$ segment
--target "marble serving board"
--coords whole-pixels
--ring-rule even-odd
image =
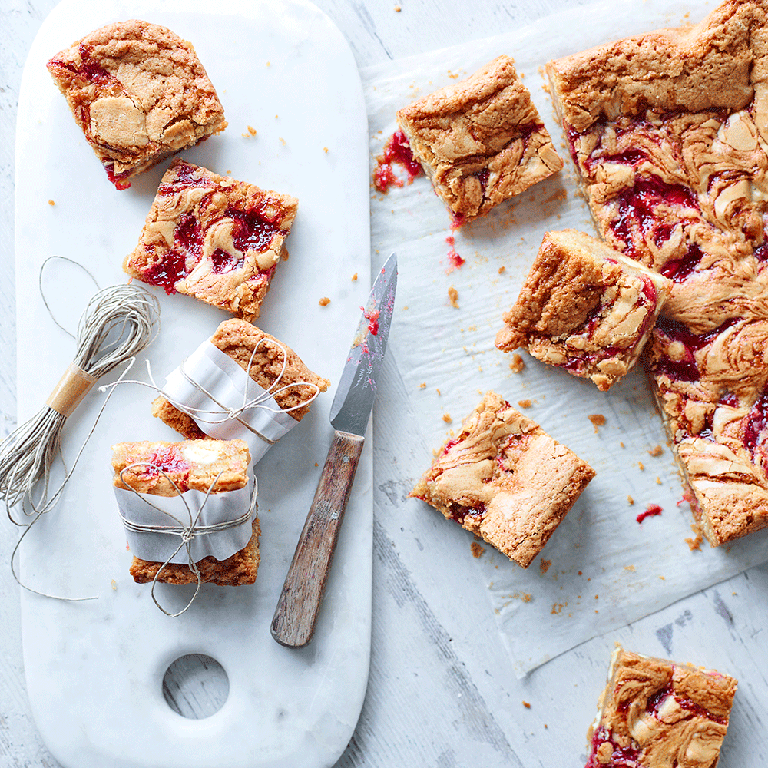
[[[135,585],[127,572],[131,558],[111,487],[110,445],[122,440],[173,440],[177,436],[150,414],[151,390],[123,383],[111,399],[58,506],[32,529],[20,549],[22,583],[42,593],[94,600],[67,603],[22,591],[23,642],[28,694],[39,730],[54,756],[65,766],[94,767],[326,766],[334,763],[352,735],[363,700],[368,674],[371,620],[372,467],[370,447],[362,456],[313,643],[299,651],[280,647],[270,637],[269,624],[332,437],[327,413],[370,285],[367,122],[359,75],[347,42],[325,16],[305,0],[230,0],[225,4],[180,0],[158,4],[148,0],[64,0],[45,21],[29,53],[19,99],[16,165],[16,291],[18,330],[18,415],[21,422],[38,410],[74,355],[75,342],[55,324],[41,297],[39,274],[45,258],[58,254],[83,264],[101,287],[127,281],[120,263],[133,248],[167,162],[137,178],[127,192],[113,189],[44,67],[48,58],[102,24],[134,17],[165,25],[192,42],[222,100],[229,128],[181,156],[211,170],[299,197],[299,212],[287,245],[291,257],[279,265],[258,325],[293,347],[312,369],[332,380],[331,390],[317,399],[310,414],[257,465],[262,563],[256,585],[235,588],[205,585],[189,611],[175,619],[162,614],[152,602],[149,586]],[[228,316],[193,299],[153,289],[162,307],[161,334],[138,360],[128,377],[147,381],[146,360],[159,383]],[[208,654],[223,666],[231,687],[224,707],[206,720],[187,720],[170,709],[161,691],[164,674],[175,658],[192,653]],[[90,277],[77,266],[56,260],[45,268],[41,287],[57,321],[72,331],[95,288]],[[69,466],[91,427],[104,396],[94,389],[66,425],[62,456]],[[194,587],[157,586],[157,596],[168,610],[180,610],[192,595]],[[119,370],[99,383],[116,380]]]

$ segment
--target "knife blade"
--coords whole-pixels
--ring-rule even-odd
[[[324,467],[275,611],[270,629],[273,637],[281,645],[298,648],[307,645],[312,638],[339,532],[364,443],[364,436],[376,394],[376,382],[384,359],[395,300],[397,277],[397,255],[392,253],[377,276],[362,314],[330,411],[330,420],[335,432]]]

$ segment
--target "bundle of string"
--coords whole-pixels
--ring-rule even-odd
[[[68,417],[96,380],[110,372],[122,363],[128,364],[121,377],[127,373],[136,355],[142,351],[156,335],[160,312],[158,300],[140,286],[116,285],[98,291],[89,302],[79,322],[77,338],[77,350],[72,363],[55,392],[65,395],[56,399],[52,395],[47,404],[36,415],[13,431],[0,445],[0,499],[5,503],[8,516],[13,523],[27,528],[14,549],[12,557],[12,570],[17,581],[13,560],[19,545],[32,524],[55,505],[77,464],[88,441],[92,435],[109,399],[105,399],[90,431],[59,487],[49,497],[48,486],[51,467],[60,453],[63,427]],[[18,504],[27,520],[15,518],[11,510]],[[33,498],[34,491],[42,481],[43,486],[37,498]],[[55,319],[51,313],[54,322],[71,336]]]
[[[158,533],[179,538],[179,542],[175,549],[164,561],[154,575],[151,590],[151,597],[157,608],[167,616],[175,618],[186,612],[191,606],[198,594],[202,583],[202,574],[192,555],[191,542],[195,537],[204,536],[238,527],[252,518],[256,507],[257,487],[255,480],[248,510],[236,518],[209,525],[200,525],[199,520],[208,501],[222,473],[217,475],[207,490],[197,511],[194,515],[184,494],[172,477],[167,474],[164,469],[150,462],[136,462],[123,468],[120,472],[120,480],[123,487],[137,496],[145,503],[161,514],[169,517],[179,525],[167,526],[156,524],[140,524],[128,519],[121,510],[120,514],[126,529],[136,533]],[[196,587],[194,593],[182,610],[172,614],[162,606],[155,595],[155,585],[161,580],[160,575],[173,561],[182,548],[186,548],[187,565],[196,578]],[[185,507],[188,517],[187,523],[166,510],[162,509],[151,501],[146,494],[139,493],[124,478],[125,473],[137,467],[147,467],[160,474],[170,483]]]

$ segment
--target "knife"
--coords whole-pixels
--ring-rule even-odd
[[[330,420],[335,433],[315,494],[279,599],[271,625],[271,635],[281,645],[298,648],[307,645],[312,638],[322,597],[341,525],[364,442],[364,436],[376,393],[376,383],[385,353],[395,299],[397,276],[397,256],[393,252],[382,268],[373,286],[359,324],[331,407]]]

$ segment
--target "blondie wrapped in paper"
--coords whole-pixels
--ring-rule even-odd
[[[130,570],[135,582],[161,581],[174,584],[192,583],[199,580],[233,586],[255,582],[259,563],[259,525],[254,513],[255,495],[249,471],[250,458],[247,446],[243,441],[190,440],[176,443],[162,442],[128,442],[114,445],[112,459],[114,491],[134,558]]]
[[[162,395],[152,403],[153,414],[188,439],[211,437],[222,439],[240,438],[248,443],[252,460],[255,464],[273,445],[305,416],[318,393],[326,390],[330,382],[310,370],[292,349],[265,332],[242,320],[232,319],[222,323],[211,339],[205,342],[167,378]]]

